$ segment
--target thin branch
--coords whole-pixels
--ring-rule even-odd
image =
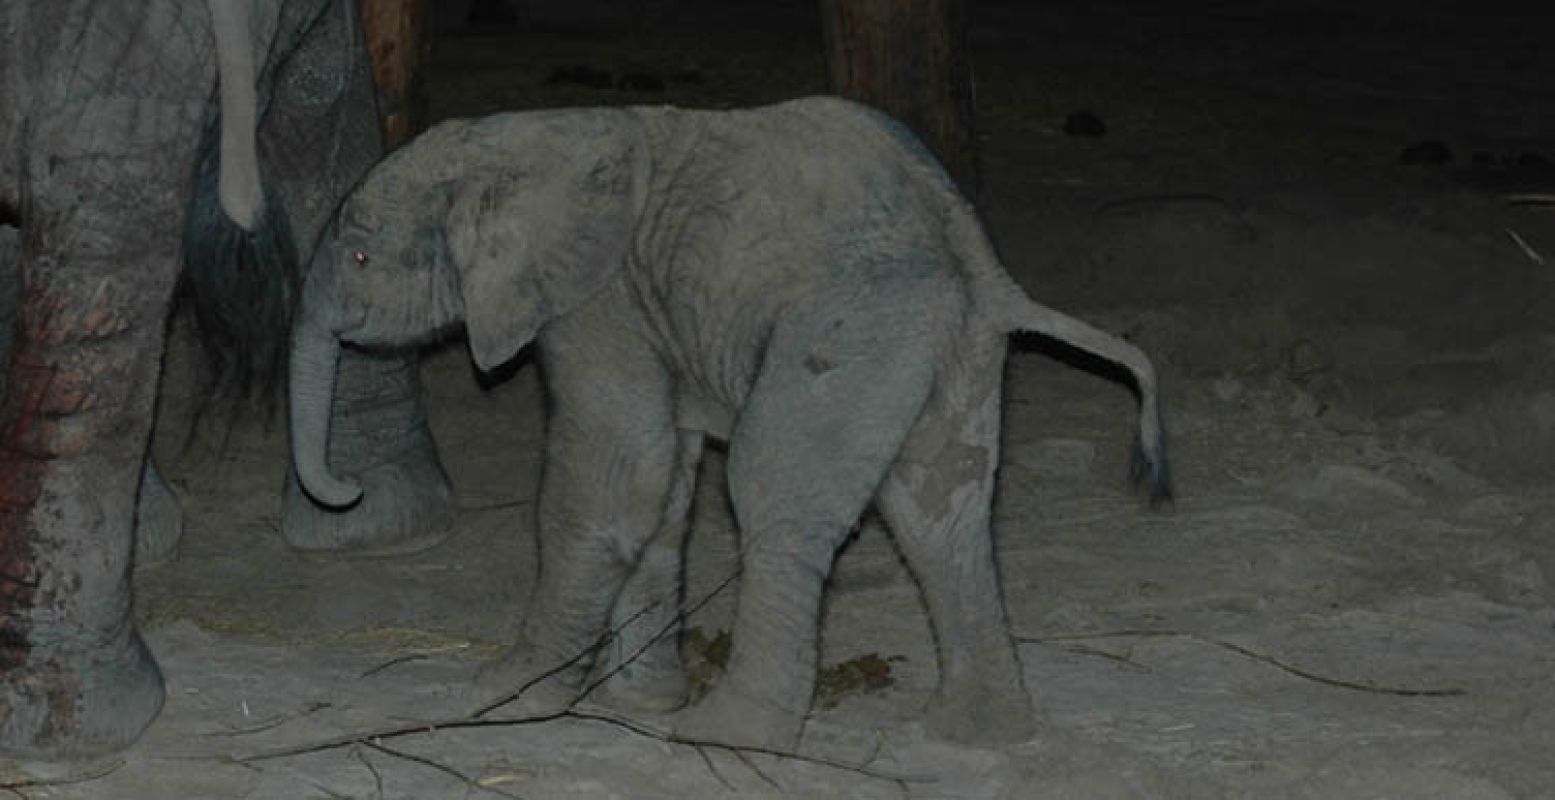
[[[324,709],[331,708],[334,704],[320,701],[312,704],[298,712],[277,715],[252,726],[235,729],[219,731],[210,731],[200,734],[206,737],[226,737],[250,735],[259,733],[273,729],[292,721],[305,717]]]
[[[363,751],[361,745],[353,748],[352,753],[367,769],[372,776],[375,786],[375,791],[374,796],[380,800],[384,799],[384,789],[382,776],[380,772]]]
[[[608,724],[641,736],[670,744],[717,749],[732,753],[760,754],[854,773],[877,779],[918,783],[934,781],[932,777],[917,775],[904,775],[875,770],[863,765],[849,763],[814,755],[763,747],[734,745],[716,741],[685,738],[662,732],[627,718],[592,712],[568,711],[554,714],[507,718],[482,718],[462,717],[354,733],[310,743],[269,750],[233,758],[236,763],[245,764],[322,752],[357,744],[380,748],[383,741],[446,730],[523,726],[541,724],[561,719],[570,719]]]
[[[447,765],[428,758],[394,749],[375,741],[368,741],[361,744],[390,756],[425,766],[455,778],[469,788],[490,793],[515,800],[519,800],[518,796],[492,786],[488,786]]]
[[[371,668],[365,671],[359,675],[359,679],[363,679],[371,677],[395,666],[427,658],[429,654],[421,653],[415,653],[394,658]]]
[[[646,605],[573,656],[467,716],[419,722],[369,731],[352,733],[307,744],[276,749],[233,758],[234,762],[248,766],[256,762],[322,752],[358,744],[443,771],[483,790],[495,791],[442,764],[388,748],[383,741],[434,732],[439,729],[464,729],[541,724],[565,718],[606,723],[661,742],[691,747],[706,757],[705,749],[717,749],[733,753],[773,787],[782,789],[747,759],[753,753],[849,772],[897,784],[934,782],[934,777],[888,773],[832,759],[770,748],[734,745],[716,741],[688,739],[652,729],[629,719],[573,710],[573,706],[628,665],[728,588],[740,575],[737,567],[718,585],[692,603],[681,602],[674,618],[608,673],[587,685],[566,709],[555,713],[514,717],[487,717],[491,712],[521,697],[532,687],[590,657],[632,623],[664,602],[664,598]],[[393,660],[367,673],[370,674],[416,656]]]
[[[604,675],[589,683],[569,705],[569,709],[639,658],[652,646],[675,631],[683,622],[699,611],[724,591],[739,577],[740,572],[737,567],[716,586],[692,603],[682,603],[671,619],[628,656]],[[556,666],[531,679],[514,690],[477,710],[473,716],[479,718],[518,699],[532,687],[560,673],[595,654],[633,623],[666,601],[663,597],[647,604],[618,625],[605,631],[596,641]]]
[[[1512,241],[1532,263],[1542,265],[1546,263],[1545,257],[1514,230],[1509,227],[1505,227],[1504,231]]]
[[[741,762],[759,778],[773,788],[781,792],[785,789],[757,766],[745,752],[735,751],[733,753]]]
[[[563,713],[491,720],[462,717],[428,721],[345,734],[313,742],[268,750],[232,758],[236,763],[245,764],[323,752],[352,745],[434,732],[440,729],[465,729],[500,726],[517,726],[547,722],[567,716]]]
[[[670,744],[718,749],[735,754],[758,754],[830,768],[862,775],[875,779],[919,783],[935,782],[935,778],[922,775],[903,775],[868,768],[867,763],[849,763],[825,757],[778,749],[758,746],[734,745],[714,740],[688,738],[659,731],[627,718],[603,713],[573,711],[564,715],[570,718],[587,721],[593,721],[616,726],[640,735]]]
[[[1555,193],[1512,193],[1501,196],[1502,201],[1509,205],[1520,206],[1555,206]]]
[[[472,713],[473,718],[480,718],[518,699],[530,689],[548,679],[572,667],[599,650],[609,641],[607,633],[586,648],[560,663],[530,679],[515,689],[482,706]]]
[[[1437,688],[1407,688],[1380,686],[1325,676],[1292,665],[1273,657],[1227,641],[1184,631],[1168,630],[1128,629],[1118,631],[1083,634],[1065,634],[1042,637],[1016,637],[1016,641],[1023,644],[1046,644],[1115,638],[1184,638],[1215,646],[1270,666],[1297,677],[1333,687],[1362,692],[1409,697],[1453,697],[1467,694],[1466,690],[1457,687]]]
[[[1226,641],[1201,639],[1209,643],[1269,665],[1293,675],[1327,685],[1358,691],[1409,697],[1438,697],[1461,696],[1466,694],[1466,690],[1456,687],[1423,689],[1387,687],[1361,683],[1323,676],[1282,662],[1274,658]]]
[[[425,659],[437,655],[466,649],[470,648],[470,643],[461,643],[442,647],[423,650],[391,659],[362,673],[358,678],[367,678],[404,663]]]
[[[737,788],[725,778],[710,757],[705,748],[697,747],[693,749],[701,758],[711,774],[731,793],[739,792]]]
[[[578,699],[582,700],[606,682],[638,659],[652,646],[673,632],[683,623],[728,588],[739,575],[739,571],[735,570],[716,586],[693,604],[681,608],[670,621],[616,666],[586,686]],[[637,612],[611,632],[612,638],[634,621],[653,608],[658,607],[656,602]]]
[[[1096,648],[1080,645],[1062,646],[1062,649],[1068,652],[1107,659],[1140,671],[1149,672],[1150,668],[1146,665],[1140,663],[1127,655],[1119,655]]]

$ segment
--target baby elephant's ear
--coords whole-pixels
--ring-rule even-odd
[[[449,253],[458,276],[464,302],[469,343],[475,364],[484,371],[511,359],[550,320],[569,311],[604,287],[623,265],[629,252],[636,211],[636,148],[626,147],[604,155],[567,155],[548,163],[534,163],[457,187],[448,215],[446,231]]]

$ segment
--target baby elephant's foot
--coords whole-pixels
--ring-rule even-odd
[[[649,669],[630,666],[611,676],[590,695],[590,699],[608,707],[628,712],[663,713],[672,712],[684,706],[689,698],[690,682],[685,672],[677,663],[672,669]]]
[[[602,662],[596,669],[596,676],[590,680],[603,681],[588,697],[593,701],[624,712],[666,713],[677,710],[686,704],[690,693],[690,681],[680,657],[677,640],[673,637],[664,637],[644,648],[632,648],[617,641],[611,642],[605,649]]]
[[[926,712],[925,726],[933,736],[962,744],[978,746],[996,746],[1027,741],[1035,735],[1035,721],[1029,698],[1023,688],[1017,684],[1006,689],[983,686],[970,686],[961,691],[942,691],[934,696]]]
[[[564,659],[545,659],[529,648],[515,648],[505,656],[484,666],[475,678],[469,711],[472,715],[500,717],[536,717],[553,716],[567,711],[578,700],[581,671],[575,666],[562,666]]]
[[[676,737],[687,741],[706,742],[792,753],[797,748],[803,727],[805,713],[784,708],[770,702],[743,694],[726,683],[722,683],[678,717],[675,728]]]

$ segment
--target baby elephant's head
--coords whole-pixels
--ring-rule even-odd
[[[298,325],[311,324],[315,332],[331,334],[343,343],[367,347],[407,346],[427,341],[454,326],[465,316],[458,275],[448,251],[445,221],[451,201],[447,191],[409,187],[395,181],[370,182],[348,200],[312,260]]]
[[[293,328],[290,383],[293,453],[300,483],[318,502],[335,507],[353,504],[362,492],[355,483],[330,474],[324,459],[340,343],[372,348],[419,345],[464,323],[476,366],[489,370],[512,358],[547,322],[581,304],[605,286],[626,262],[642,185],[639,138],[619,111],[578,110],[503,115],[440,125],[380,163],[346,201],[313,259]]]

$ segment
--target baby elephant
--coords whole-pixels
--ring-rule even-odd
[[[878,504],[923,592],[937,641],[939,682],[927,719],[939,735],[970,742],[1020,740],[1033,731],[1032,713],[997,586],[989,520],[1000,444],[1001,378],[1009,332],[1034,331],[1127,367],[1141,391],[1140,456],[1154,493],[1168,491],[1152,364],[1133,346],[1029,300],[1003,270],[972,211],[925,149],[900,124],[864,107],[833,98],[809,98],[751,110],[692,111],[669,108],[573,109],[504,114],[440,124],[380,164],[346,202],[312,265],[293,337],[291,423],[297,475],[314,498],[329,506],[349,505],[361,490],[348,476],[330,475],[324,451],[339,343],[383,347],[419,343],[463,324],[476,366],[491,370],[536,340],[551,408],[539,502],[540,576],[516,647],[477,682],[486,709],[510,700],[527,711],[559,711],[585,691],[591,649],[615,626],[637,630],[632,660],[607,686],[617,701],[671,710],[688,694],[675,643],[681,538],[705,435],[727,440],[727,482],[741,537],[737,607],[727,671],[710,693],[676,719],[681,736],[778,748],[796,746],[815,686],[819,601],[835,552],[869,502]]]

